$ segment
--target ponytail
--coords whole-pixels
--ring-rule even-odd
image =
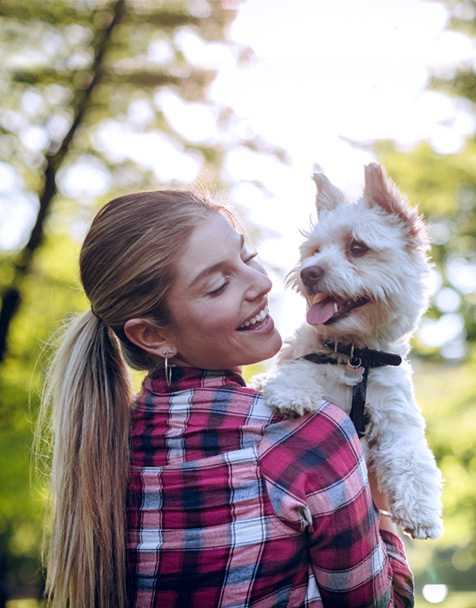
[[[61,337],[62,341],[51,366],[40,415],[40,441],[45,424],[49,421],[55,446],[51,466],[50,510],[52,515],[49,548],[45,560],[47,567],[46,593],[54,608],[124,608],[127,604],[126,581],[126,502],[129,466],[129,433],[131,392],[127,361],[132,368],[150,371],[160,365],[160,358],[151,355],[127,340],[123,327],[129,318],[145,318],[158,327],[172,327],[172,320],[165,298],[175,278],[177,260],[189,236],[198,224],[217,212],[227,215],[226,210],[191,192],[165,190],[153,192],[134,193],[114,199],[101,208],[94,219],[83,244],[80,256],[80,274],[85,293],[94,309],[71,320]]]
[[[51,419],[51,430],[55,446],[51,466],[50,510],[52,515],[48,554],[45,559],[47,568],[46,593],[54,608],[68,605],[72,608],[124,608],[127,604],[126,575],[126,498],[129,464],[129,448],[128,443],[131,396],[130,376],[122,355],[118,339],[105,323],[89,312],[73,318],[62,335],[62,343],[53,360],[41,410],[40,422]]]

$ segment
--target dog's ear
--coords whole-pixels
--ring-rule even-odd
[[[387,175],[383,166],[378,163],[371,163],[365,167],[365,179],[364,196],[370,206],[377,206],[389,214],[395,214],[399,216],[403,222],[409,236],[414,238],[420,244],[427,246],[428,242],[427,229],[422,217],[418,215],[417,209],[410,206],[393,181]]]
[[[342,192],[330,182],[328,178],[322,173],[314,173],[312,177],[317,186],[316,205],[318,213],[323,210],[327,210],[329,211],[335,208],[338,204],[344,200],[344,196]]]
[[[372,206],[378,205],[386,212],[405,216],[408,209],[408,206],[395,184],[387,175],[383,166],[378,163],[371,163],[365,167],[365,181],[364,196]]]

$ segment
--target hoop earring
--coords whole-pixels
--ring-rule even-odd
[[[169,365],[168,362],[168,357],[173,354],[173,351],[165,351],[162,353],[164,357],[164,363],[165,377],[167,386],[171,385],[172,377],[172,369],[173,365]]]

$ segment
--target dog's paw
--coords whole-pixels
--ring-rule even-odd
[[[315,411],[319,408],[322,403],[323,397],[321,387],[314,384],[309,387],[304,386],[301,388],[286,386],[273,380],[268,382],[264,388],[263,395],[268,405],[285,417],[294,417],[301,416],[307,413]]]
[[[254,390],[259,393],[263,393],[265,390],[267,382],[269,378],[269,374],[267,372],[263,372],[255,375],[252,377],[248,384],[248,386]]]
[[[432,521],[410,521],[406,518],[401,520],[396,516],[394,516],[394,520],[403,530],[403,531],[413,539],[425,540],[430,539],[435,540],[441,536],[444,530],[443,523],[441,518],[436,518]]]
[[[393,518],[396,524],[400,526],[406,534],[413,538],[422,540],[429,539],[436,540],[443,532],[443,522],[441,517],[442,511],[442,505],[439,493],[439,487],[435,486],[430,492],[430,485],[428,482],[425,494],[421,491],[408,492],[410,486],[407,486],[407,492],[397,500],[396,495],[388,496],[390,509],[393,514]]]
[[[262,393],[268,405],[283,416],[287,418],[301,416],[307,413],[315,411],[321,406],[323,399],[323,389],[310,372],[314,371],[314,364],[304,361],[295,360],[284,363],[277,368],[269,372],[252,377],[251,386],[256,390]]]
[[[378,436],[375,444],[370,446],[368,452],[379,481],[379,489],[386,494],[390,511],[393,515],[393,519],[407,534],[416,539],[437,539],[443,532],[441,495],[443,480],[434,457],[425,440],[422,429],[408,428],[404,435],[400,434],[393,442],[390,435],[384,442],[378,443]]]
[[[270,394],[266,390],[264,395],[267,402],[275,411],[285,418],[294,418],[302,416],[308,413],[316,411],[322,403],[322,398],[314,398],[304,392],[294,391],[286,393],[286,391],[280,391],[279,396]]]

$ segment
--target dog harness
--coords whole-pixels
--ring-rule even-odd
[[[325,343],[324,345],[332,352],[348,356],[348,361],[343,363],[332,357],[313,353],[305,355],[301,358],[317,364],[331,364],[346,365],[346,373],[353,376],[361,375],[361,381],[353,387],[352,404],[350,413],[350,417],[356,428],[359,438],[365,434],[365,428],[369,421],[369,417],[365,409],[368,373],[370,368],[381,367],[388,365],[397,366],[402,363],[402,359],[399,355],[365,348],[356,348],[353,344]]]

